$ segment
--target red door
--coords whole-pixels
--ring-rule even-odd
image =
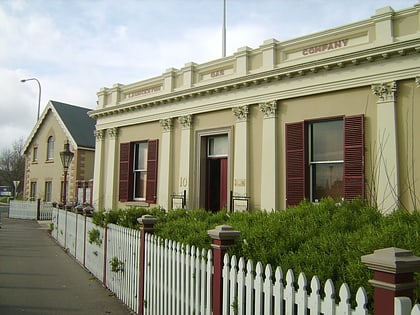
[[[206,209],[212,211],[218,211],[222,209],[227,209],[227,195],[228,197],[227,188],[227,158],[226,157],[222,158],[208,158],[207,162],[207,166],[206,197]]]

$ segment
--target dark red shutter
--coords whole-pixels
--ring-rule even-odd
[[[148,145],[147,168],[147,173],[146,196],[146,203],[156,203],[157,187],[157,181],[158,171],[157,173],[158,165],[158,140],[149,140]]]
[[[356,116],[348,116],[344,118],[344,197],[347,201],[359,196],[364,197],[364,188],[365,184],[364,175],[364,115],[358,115]]]
[[[132,163],[131,162],[132,159],[131,154],[131,143],[121,143],[120,146],[120,158],[119,181],[119,200],[123,202],[130,200],[130,187],[131,167]]]
[[[305,160],[306,155],[305,146],[305,127],[304,122],[300,122],[296,123],[286,124],[286,198],[286,203],[287,207],[299,204],[299,203],[305,199],[306,195],[305,173],[306,175]]]

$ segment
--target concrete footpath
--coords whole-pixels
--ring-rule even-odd
[[[47,233],[47,226],[39,224],[35,221],[4,218],[3,215],[0,231],[0,315],[23,314],[87,314],[91,315],[114,314],[132,314],[126,306],[120,301],[97,280],[83,268],[71,257],[64,252]]]

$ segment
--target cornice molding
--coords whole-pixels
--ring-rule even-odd
[[[307,75],[319,74],[320,72],[349,67],[353,67],[367,63],[373,63],[387,59],[400,57],[405,57],[411,54],[415,54],[420,53],[420,39],[405,41],[346,54],[290,66],[284,66],[278,65],[274,70],[260,72],[227,80],[212,83],[166,94],[148,98],[147,100],[130,99],[122,102],[118,105],[96,110],[89,112],[90,116],[96,119],[106,116],[142,110],[148,108],[167,104],[171,104],[191,99],[227,92],[233,90],[245,88],[250,88],[275,81],[282,80],[290,80]]]

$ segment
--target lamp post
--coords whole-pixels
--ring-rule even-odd
[[[23,79],[19,81],[23,83],[27,81],[36,81],[38,85],[38,105],[37,120],[39,120],[40,114],[40,109],[41,93],[41,85],[38,79],[34,78],[31,78],[27,79]]]
[[[63,187],[62,198],[64,210],[66,207],[66,200],[67,180],[68,168],[74,156],[74,153],[70,151],[70,145],[68,141],[64,144],[64,151],[60,152],[60,156],[64,171],[64,178]]]

